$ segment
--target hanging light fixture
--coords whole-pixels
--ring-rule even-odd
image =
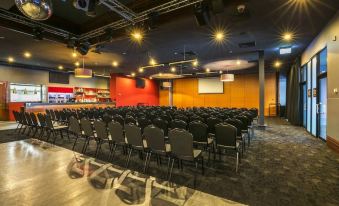
[[[233,82],[234,80],[234,74],[222,74],[220,77],[220,81],[225,82]]]
[[[84,66],[84,57],[83,59],[83,67],[81,68],[76,68],[74,71],[76,79],[77,78],[92,78],[92,69],[85,69]]]

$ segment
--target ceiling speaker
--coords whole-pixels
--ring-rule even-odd
[[[31,19],[36,20],[45,20],[49,18],[52,14],[52,4],[51,0],[15,0],[15,3],[19,10],[26,16]]]
[[[205,4],[199,4],[195,6],[195,10],[194,12],[196,19],[197,22],[199,26],[204,26],[209,24],[210,20],[210,16],[208,6]]]

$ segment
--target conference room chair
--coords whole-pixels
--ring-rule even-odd
[[[125,123],[125,122],[123,117],[120,115],[118,114],[114,116],[113,119],[114,121],[119,122],[123,127]]]
[[[167,158],[168,158],[168,164],[170,163],[170,159],[169,154],[171,150],[170,145],[165,143],[165,136],[163,130],[153,125],[148,125],[144,130],[143,136],[146,141],[148,150],[146,150],[146,169],[145,171],[147,172],[152,154],[155,154],[157,159],[157,164],[161,166],[161,157],[163,156]],[[167,167],[167,171],[168,173],[168,169]]]
[[[126,125],[127,124],[136,124],[136,121],[134,117],[129,115],[127,115],[124,120],[124,124]]]
[[[142,159],[142,156],[145,151],[147,147],[147,146],[145,143],[147,142],[143,141],[141,130],[139,127],[134,124],[126,124],[124,130],[125,128],[125,133],[127,141],[128,147],[128,156],[126,164],[126,168],[128,168],[132,152],[134,151],[138,151],[139,153],[140,158]],[[143,170],[145,173],[146,169],[146,161],[145,159],[144,168]]]
[[[212,116],[211,116],[206,119],[206,123],[208,127],[208,132],[211,134],[215,134],[215,125],[216,125],[222,122],[222,120],[216,117]]]
[[[108,130],[112,144],[112,149],[109,158],[109,160],[112,160],[114,158],[117,146],[121,146],[124,154],[126,153],[127,144],[124,133],[123,128],[123,126],[118,122],[109,122],[108,125]]]
[[[84,154],[85,154],[89,144],[90,144],[90,141],[93,140],[96,142],[97,142],[96,134],[93,129],[92,124],[90,120],[86,118],[82,118],[80,121],[80,125],[82,129],[83,133],[82,134],[85,139],[85,142],[82,150]]]
[[[214,139],[210,137],[209,138],[208,130],[208,126],[204,123],[200,121],[194,121],[189,124],[189,131],[193,136],[193,140],[194,146],[204,146],[202,147],[206,150],[208,150],[208,161],[210,161],[210,159],[211,149],[214,153],[215,152],[214,141]]]
[[[58,131],[62,139],[63,137],[63,131],[67,129],[67,126],[63,125],[53,125],[53,123],[50,116],[48,115],[45,116],[46,125],[47,139],[47,143],[52,134],[53,138],[54,136],[53,143],[54,145],[56,140],[56,139],[58,135],[57,133]]]
[[[83,137],[83,135],[79,121],[74,117],[73,116],[69,118],[68,135],[71,134],[75,136],[75,140],[73,144],[72,150],[74,151],[76,144],[78,140],[78,139]],[[86,138],[85,139],[86,141]]]
[[[175,128],[181,129],[185,129],[185,130],[187,129],[187,125],[186,121],[185,121],[178,119],[174,119],[171,123],[171,129],[177,129]]]
[[[148,119],[145,117],[143,116],[137,119],[137,124],[141,129],[142,133],[144,132],[144,128],[147,127],[147,126],[152,124],[152,122]]]
[[[182,170],[183,166],[182,162],[185,161],[191,162],[195,163],[196,168],[198,168],[198,164],[200,161],[201,165],[201,171],[203,175],[204,173],[204,159],[202,155],[202,151],[197,149],[193,149],[193,135],[186,130],[182,129],[174,129],[170,131],[169,132],[169,141],[171,149],[171,153],[170,157],[171,163],[168,180],[170,181],[171,179],[174,161],[178,160],[179,163]]]
[[[222,150],[228,150],[235,151],[236,155],[236,172],[238,172],[239,162],[239,158],[240,160],[239,154],[241,151],[241,143],[237,138],[237,128],[229,124],[225,123],[220,123],[215,126],[215,130],[216,132],[215,134],[216,148],[219,154],[219,159],[221,159],[221,156]]]
[[[243,153],[244,152],[246,148],[246,144],[245,137],[246,135],[242,133],[242,129],[244,128],[243,124],[239,119],[231,118],[226,120],[225,121],[225,122],[235,127],[236,129],[237,127],[237,140],[241,141],[242,149],[242,155]]]
[[[33,113],[29,113],[32,125],[32,130],[33,132],[32,137],[33,139],[38,132],[40,128],[41,130],[41,127],[37,118],[35,114]]]
[[[153,120],[153,124],[157,127],[163,130],[164,131],[164,135],[167,136],[168,136],[168,123],[167,121],[160,118],[156,118]]]
[[[96,159],[100,154],[102,146],[104,143],[108,143],[109,147],[109,150],[112,151],[112,147],[113,143],[111,139],[111,136],[108,135],[108,131],[106,125],[103,121],[100,121],[96,120],[93,125],[96,132],[97,144],[95,155]]]

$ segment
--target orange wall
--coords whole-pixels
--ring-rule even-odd
[[[173,105],[179,107],[230,107],[243,108],[241,107],[250,108],[259,108],[259,89],[258,74],[247,74],[245,75],[235,75],[235,82],[224,83],[224,94],[198,94],[198,79],[182,79],[174,80],[173,95]],[[265,115],[269,115],[269,103],[275,103],[276,99],[276,79],[274,73],[266,74],[265,85]],[[168,106],[168,90],[159,90],[159,104],[162,106]]]

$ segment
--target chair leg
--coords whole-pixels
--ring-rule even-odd
[[[131,147],[128,152],[128,160],[127,158],[126,168],[128,168],[130,160],[130,159],[132,152],[133,149]]]
[[[145,159],[143,172],[146,173],[146,169],[148,161],[148,159],[151,153],[149,152],[146,153],[146,158]]]
[[[204,159],[202,155],[201,157],[201,165],[202,175],[204,175]]]
[[[87,137],[85,140],[85,142],[83,146],[82,153],[85,154],[88,146],[89,144],[90,138]]]
[[[169,178],[169,174],[170,166],[171,159],[172,158],[168,157],[167,170],[166,178],[168,179]]]
[[[112,160],[114,157],[117,145],[118,144],[114,144],[112,151],[110,155],[109,160]]]
[[[239,153],[237,150],[236,157],[236,174],[238,172],[239,158]]]
[[[169,182],[171,180],[172,172],[174,163],[174,159],[173,157],[170,170],[168,180]]]
[[[76,135],[76,138],[72,148],[73,152],[78,139],[78,135]]]

